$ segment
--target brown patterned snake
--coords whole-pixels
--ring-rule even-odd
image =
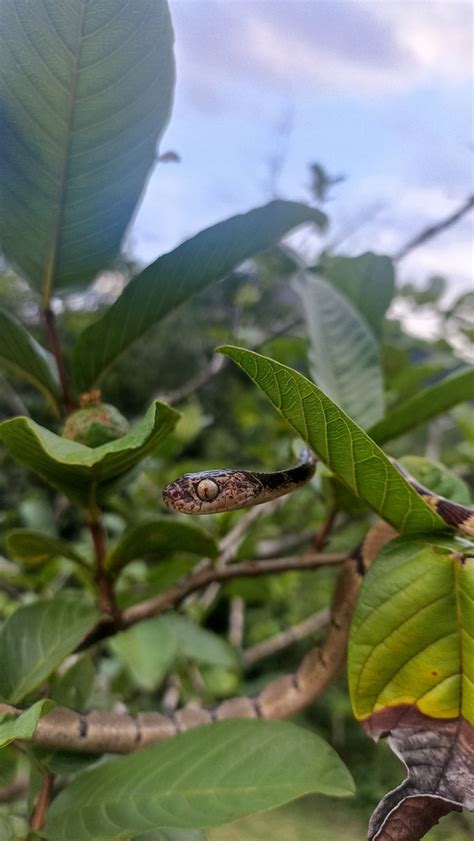
[[[166,739],[195,726],[229,718],[254,718],[277,719],[288,718],[309,705],[333,680],[344,663],[348,632],[361,580],[361,570],[367,566],[385,543],[396,534],[390,526],[380,521],[368,534],[360,551],[343,565],[334,594],[329,625],[323,643],[306,655],[296,672],[273,680],[255,696],[233,697],[212,708],[187,706],[170,716],[152,712],[137,714],[92,711],[88,713],[57,707],[40,719],[33,739],[35,743],[51,748],[92,753],[128,753],[148,744]],[[295,490],[311,478],[315,469],[315,458],[309,450],[304,450],[298,466],[288,470],[271,473],[219,470],[186,475],[170,484],[164,491],[164,500],[170,508],[192,514],[202,514],[257,505]],[[420,485],[396,463],[398,468],[415,489],[449,526],[469,536],[474,536],[474,511],[440,497]],[[0,713],[20,714],[23,710],[0,703]]]

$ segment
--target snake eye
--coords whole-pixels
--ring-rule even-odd
[[[203,479],[196,485],[196,492],[200,500],[205,501],[214,500],[217,496],[219,492],[219,487],[216,482],[210,479]]]

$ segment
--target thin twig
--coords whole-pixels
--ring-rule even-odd
[[[248,669],[252,667],[259,661],[280,652],[295,642],[299,641],[313,634],[329,622],[330,616],[330,611],[327,607],[308,617],[299,623],[292,626],[264,641],[248,648],[244,651],[242,656],[244,668]]]
[[[30,824],[31,831],[41,830],[45,822],[46,814],[52,798],[54,781],[54,773],[47,771],[43,776],[42,785]]]
[[[416,236],[410,240],[397,252],[393,256],[393,260],[398,261],[402,259],[413,250],[441,233],[445,230],[453,225],[457,222],[474,207],[474,195],[471,195],[459,209],[449,216],[442,220],[428,227]]]
[[[218,373],[219,373],[228,362],[228,358],[218,355],[214,355],[208,364],[203,367],[200,371],[181,386],[169,392],[158,395],[159,399],[171,405],[182,402],[190,396],[199,388],[205,384]]]
[[[235,596],[230,600],[228,638],[230,643],[237,649],[242,649],[245,619],[245,602],[241,597]]]
[[[186,382],[179,387],[171,391],[160,393],[157,398],[171,405],[174,405],[183,401],[195,393],[196,390],[204,385],[215,376],[222,371],[224,367],[228,364],[229,359],[221,355],[213,355],[210,361],[205,366]],[[262,340],[251,347],[252,350],[257,351],[264,347],[267,343],[285,334],[293,328],[302,324],[303,320],[301,316],[297,316],[282,323],[278,323],[274,327]]]
[[[335,521],[338,512],[334,509],[332,509],[319,530],[315,535],[313,541],[313,547],[315,551],[320,551],[324,546],[329,536]]]
[[[248,577],[255,577],[272,574],[280,574],[290,571],[315,569],[321,567],[339,564],[346,560],[347,553],[308,553],[304,555],[278,558],[261,562],[252,560],[231,564],[219,569],[212,567],[205,567],[194,571],[179,580],[166,591],[156,596],[138,603],[126,609],[114,619],[106,618],[97,624],[85,637],[79,647],[80,651],[114,634],[119,630],[126,629],[146,619],[151,618],[173,609],[192,593],[214,582],[220,583],[237,578]]]
[[[63,395],[64,409],[67,415],[74,409],[74,405],[71,399],[70,392],[68,375],[65,366],[56,326],[55,314],[51,308],[48,307],[43,310],[43,315],[50,349],[55,359],[57,367]]]

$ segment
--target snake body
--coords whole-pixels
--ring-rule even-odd
[[[234,510],[262,504],[296,490],[310,480],[315,473],[316,459],[310,448],[304,448],[297,466],[286,470],[265,473],[242,470],[219,469],[185,474],[168,485],[163,492],[163,500],[170,509],[190,515],[200,515]],[[469,537],[474,537],[474,510],[437,494],[419,483],[400,463],[392,459],[394,465],[414,489],[424,500],[444,521],[447,525]]]
[[[327,632],[322,644],[310,650],[296,671],[273,680],[255,696],[245,696],[226,699],[213,708],[187,706],[171,715],[151,711],[132,715],[125,712],[77,711],[63,707],[55,708],[40,719],[32,740],[35,744],[50,748],[90,753],[129,753],[147,745],[167,739],[195,726],[229,718],[253,718],[276,719],[288,718],[305,708],[320,695],[336,676],[343,664],[352,615],[362,578],[361,572],[369,566],[384,544],[396,536],[396,532],[381,520],[368,533],[358,553],[344,563],[334,594]],[[164,492],[164,500],[171,509],[191,514],[211,513],[261,504],[299,488],[313,476],[315,468],[315,456],[308,450],[304,450],[298,466],[273,473],[259,473],[235,470],[217,470],[185,475],[168,486]],[[474,537],[474,510],[437,495],[417,482],[402,466],[395,462],[396,466],[413,487],[450,527],[470,537]],[[0,714],[20,715],[22,710],[9,704],[0,704]]]

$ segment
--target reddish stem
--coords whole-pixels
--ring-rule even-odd
[[[70,394],[69,381],[68,376],[64,362],[56,326],[56,321],[54,313],[52,309],[48,307],[43,312],[49,347],[55,359],[57,367],[63,395],[63,403],[66,414],[70,414],[75,409]]]
[[[96,579],[99,595],[99,603],[102,612],[114,618],[118,617],[118,612],[113,585],[113,579],[109,570],[105,568],[106,552],[106,534],[100,519],[100,513],[96,511],[88,516],[88,524],[91,535],[94,548],[96,567]]]
[[[31,831],[41,830],[44,824],[47,811],[52,799],[53,794],[54,774],[48,771],[43,775],[42,785],[31,821],[30,825]]]
[[[329,514],[319,530],[315,535],[313,539],[313,547],[316,552],[318,552],[323,548],[332,529],[337,513],[337,512],[334,508]]]

